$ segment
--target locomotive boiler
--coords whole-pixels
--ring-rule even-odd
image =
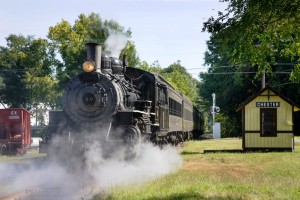
[[[127,67],[125,58],[122,60],[101,54],[101,46],[95,43],[87,43],[87,59],[82,66],[82,72],[72,78],[65,88],[63,99],[63,110],[59,111],[51,111],[49,114],[49,125],[48,134],[45,142],[41,144],[40,152],[43,152],[44,147],[51,145],[58,149],[62,146],[68,146],[71,151],[82,151],[95,141],[101,143],[106,153],[110,154],[118,147],[124,148],[127,156],[131,158],[137,156],[139,152],[141,142],[146,141],[150,141],[161,146],[169,143],[176,144],[189,138],[199,136],[203,131],[203,117],[197,108],[193,105],[191,101],[178,91],[162,77],[158,74],[149,72],[135,68]],[[60,136],[58,140],[55,140],[56,135]]]

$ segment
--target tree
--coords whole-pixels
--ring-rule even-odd
[[[177,61],[169,66],[169,67],[162,69],[161,73],[172,85],[186,96],[191,99],[191,101],[195,102],[197,101],[199,97],[197,93],[197,89],[199,82],[196,80],[192,78],[192,77],[181,64],[180,61]]]
[[[35,39],[31,36],[25,37],[21,35],[15,35],[11,34],[6,38],[7,42],[7,47],[0,47],[0,74],[2,78],[2,84],[0,88],[1,98],[2,103],[12,107],[23,107],[29,110],[31,109],[34,103],[39,102],[48,105],[53,105],[56,97],[56,93],[52,91],[58,82],[52,77],[52,67],[56,60],[54,53],[48,46],[48,42],[43,39]]]
[[[282,1],[270,0],[255,1],[257,0],[223,0],[228,3],[228,7],[226,13],[220,12],[217,19],[211,17],[204,25],[203,30],[211,33],[211,39],[219,42],[220,49],[231,65],[254,66],[258,67],[258,75],[265,71],[272,72],[272,65],[279,62],[283,59],[291,63],[296,63],[291,76],[291,80],[296,81],[300,81],[300,68],[299,64],[300,48],[300,28],[298,25],[300,18],[300,4],[299,0],[286,0]]]
[[[74,25],[72,25],[68,22],[64,20],[49,29],[48,38],[50,39],[55,50],[58,51],[61,56],[63,62],[58,65],[56,70],[61,90],[62,90],[71,77],[72,77],[80,71],[81,65],[86,58],[86,51],[85,44],[88,42],[96,42],[102,45],[102,51],[107,51],[108,47],[105,42],[110,35],[114,35],[121,34],[129,38],[131,37],[131,30],[126,30],[116,22],[112,20],[107,20],[103,21],[99,14],[92,13],[87,16],[83,14],[79,14],[79,19],[75,21]],[[127,42],[125,49],[122,51],[122,55],[128,54],[129,64],[135,66],[138,60],[136,53],[135,47],[133,42]]]
[[[222,126],[222,130],[223,136],[238,136],[241,131],[241,125],[239,122],[241,121],[241,117],[240,113],[237,113],[236,110],[240,104],[253,95],[261,89],[260,82],[253,80],[256,72],[255,70],[251,71],[254,73],[242,74],[234,68],[226,67],[216,67],[209,69],[208,73],[201,73],[201,83],[199,91],[200,96],[202,96],[206,103],[207,112],[209,112],[208,109],[212,104],[212,93],[216,93],[216,104],[221,110],[221,115],[216,117],[217,121],[221,122]],[[248,72],[250,72],[251,67]]]
[[[200,90],[200,94],[211,103],[211,93],[217,93],[217,103],[221,110],[222,115],[220,118],[223,122],[224,128],[229,131],[234,131],[229,135],[237,135],[240,131],[240,113],[235,112],[236,108],[249,97],[255,94],[261,89],[261,85],[260,81],[262,73],[266,71],[266,82],[289,97],[297,103],[299,100],[299,87],[289,81],[289,77],[285,73],[293,70],[290,77],[290,80],[295,81],[300,77],[297,73],[299,60],[299,42],[300,30],[296,24],[299,18],[299,2],[293,0],[279,1],[231,0],[224,0],[229,3],[225,13],[219,12],[218,18],[211,17],[204,25],[203,30],[211,33],[210,40],[207,42],[208,50],[205,55],[205,63],[210,66],[208,73],[202,74],[200,76],[202,80]]]
[[[137,66],[137,68],[142,69],[140,70],[145,70],[145,71],[158,73],[160,74],[162,70],[161,66],[160,65],[158,60],[154,61],[150,66],[146,61],[139,62]]]
[[[133,42],[132,41],[128,41],[126,47],[121,51],[120,58],[123,58],[123,56],[126,56],[126,59],[128,63],[129,68],[130,67],[136,67],[140,64],[140,60],[138,56],[137,55],[137,51]]]

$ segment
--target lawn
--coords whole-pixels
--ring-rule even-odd
[[[202,154],[205,149],[241,149],[242,143],[241,139],[222,139],[218,140],[190,141],[186,142],[180,151],[184,162],[182,167],[175,172],[164,176],[141,185],[134,184],[130,185],[114,187],[107,191],[94,196],[93,200],[110,199],[118,199],[123,200],[128,199],[150,200],[199,199],[299,199],[300,195],[300,143],[296,143],[295,148],[295,152],[249,153],[218,153]]]
[[[0,155],[0,164],[8,163],[13,164],[22,164],[26,163],[26,161],[30,162],[35,159],[36,159],[47,156],[44,154],[39,154],[38,149],[36,149],[32,148],[34,149],[29,149],[26,154],[22,155],[12,156]]]

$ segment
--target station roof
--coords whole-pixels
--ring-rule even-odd
[[[279,92],[269,85],[267,85],[267,86],[258,92],[258,94],[254,95],[240,105],[236,111],[239,111],[249,103],[255,99],[256,97],[260,95],[264,92],[268,90],[270,90],[282,99],[284,100],[291,105],[295,106],[293,111],[295,112],[300,110],[300,106],[299,106],[293,102],[288,98]]]

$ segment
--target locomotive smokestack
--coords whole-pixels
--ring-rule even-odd
[[[90,60],[94,61],[96,65],[96,72],[100,72],[101,74],[101,45],[97,43],[88,43],[86,44],[87,48],[87,59]]]

